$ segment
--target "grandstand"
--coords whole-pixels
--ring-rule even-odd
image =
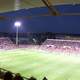
[[[9,37],[0,37],[0,49],[5,49],[5,50],[9,49],[13,49],[15,46],[15,44],[11,41]]]

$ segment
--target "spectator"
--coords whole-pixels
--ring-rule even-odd
[[[22,76],[18,73],[17,73],[13,79],[14,80],[23,80]]]
[[[3,79],[4,77],[5,71],[4,73],[1,69],[0,72],[0,79]]]
[[[32,76],[33,77],[31,77],[27,80],[38,80],[36,78]]]
[[[43,79],[44,80],[48,80],[45,76]]]
[[[4,80],[12,80],[13,76],[11,72],[9,71],[7,71],[4,75]]]

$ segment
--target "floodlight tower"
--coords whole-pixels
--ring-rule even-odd
[[[21,22],[20,21],[16,21],[14,24],[14,25],[16,28],[16,45],[18,45],[18,40],[19,38],[18,33],[19,35],[19,31],[18,31],[21,26]]]

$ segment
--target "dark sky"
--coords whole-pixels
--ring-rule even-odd
[[[14,24],[15,21],[18,20],[22,22],[22,25],[19,29],[20,34],[22,31],[22,33],[25,32],[48,32],[61,33],[65,33],[70,34],[68,33],[75,34],[80,34],[80,16],[42,16],[41,18],[41,16],[29,18],[25,16],[27,16],[34,15],[42,13],[44,13],[48,12],[47,8],[34,8],[36,9],[32,9],[26,10],[26,9],[14,12],[6,13],[0,15],[3,15],[8,17],[8,18],[4,20],[0,20],[0,32],[7,32],[11,33],[12,32],[16,32],[16,29],[13,24]],[[56,7],[60,12],[64,13],[69,12],[69,13],[74,12],[80,12],[80,5],[73,6],[71,5],[66,6],[64,5],[65,6],[60,6]],[[18,18],[16,17],[21,16]]]

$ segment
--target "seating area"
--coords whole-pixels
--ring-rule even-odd
[[[40,45],[29,45],[19,44],[17,47],[17,45],[12,42],[14,41],[10,41],[12,40],[8,37],[0,37],[0,50],[6,50],[20,48],[30,48],[37,47],[43,50],[44,49],[45,51],[45,49],[49,51],[53,51],[51,52],[56,51],[58,51],[59,53],[59,51],[64,53],[65,52],[69,53],[73,53],[76,52],[74,53],[79,54],[80,52],[80,40],[72,40],[58,39],[48,39],[43,42],[42,45],[38,46]],[[40,46],[41,46],[41,47],[40,48]]]
[[[17,46],[14,42],[15,41],[13,41],[8,37],[0,37],[0,50],[8,50],[20,48],[29,48],[38,47],[38,45],[37,45],[29,44],[31,45],[27,44],[23,44],[19,43]]]
[[[12,49],[16,47],[14,43],[13,45],[13,42],[9,39],[11,38],[5,37],[0,37],[0,49]]]
[[[67,52],[72,53],[73,52],[77,52],[77,55],[80,51],[80,41],[78,40],[69,40],[55,39],[48,39],[43,43],[41,48],[44,49],[52,51],[56,51]]]

